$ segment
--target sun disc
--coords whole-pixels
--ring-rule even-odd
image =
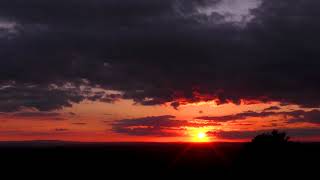
[[[199,139],[204,139],[206,136],[206,134],[202,132],[199,132],[197,136]]]

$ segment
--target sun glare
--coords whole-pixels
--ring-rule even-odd
[[[206,134],[202,132],[199,132],[197,136],[198,136],[199,139],[204,139],[206,136]]]
[[[194,136],[193,141],[194,142],[208,142],[209,140],[206,134],[206,132],[202,131],[197,132]]]

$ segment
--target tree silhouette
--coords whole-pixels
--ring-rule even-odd
[[[252,144],[285,144],[289,142],[290,137],[284,132],[279,132],[278,130],[274,130],[270,133],[265,133],[258,135],[252,139]]]

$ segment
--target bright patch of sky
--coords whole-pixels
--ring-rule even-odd
[[[258,8],[261,4],[261,0],[222,0],[218,2],[214,1],[213,1],[205,6],[201,6],[197,7],[197,12],[201,14],[203,14],[207,16],[210,16],[214,14],[218,14],[224,17],[224,21],[230,23],[242,24],[246,24],[251,21],[254,17],[254,15],[252,15],[251,10]]]
[[[4,20],[0,19],[0,38],[3,37],[8,37],[6,38],[12,37],[10,36],[18,33],[17,28],[18,24],[16,22]]]

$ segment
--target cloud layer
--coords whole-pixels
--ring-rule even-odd
[[[92,87],[98,87],[103,89],[120,91],[124,94],[107,97],[105,102],[113,102],[114,98],[132,99],[136,102],[145,105],[156,105],[170,102],[175,108],[184,103],[214,100],[223,103],[230,102],[239,103],[242,99],[258,101],[276,101],[308,107],[319,107],[320,103],[320,77],[319,64],[320,50],[318,44],[320,40],[319,30],[320,24],[318,11],[320,4],[319,0],[262,0],[256,8],[246,1],[239,7],[225,5],[227,9],[233,8],[232,12],[246,12],[251,18],[243,28],[227,18],[219,8],[219,4],[225,4],[225,0],[164,0],[160,1],[140,0],[90,0],[44,0],[3,0],[0,9],[0,78],[1,86],[5,86],[8,81],[17,83],[9,90],[0,88],[0,111],[18,111],[22,106],[47,111],[69,106],[73,103],[78,103],[87,98],[81,91],[72,89],[63,89],[64,83],[71,82],[79,89],[84,79]],[[219,9],[210,13],[198,13],[200,8]],[[51,91],[50,84],[58,84],[59,90]],[[49,98],[35,98],[34,94],[44,95]],[[22,96],[22,91],[27,93]]]
[[[249,111],[241,113],[231,115],[221,116],[203,116],[197,117],[194,119],[205,120],[206,120],[218,122],[226,122],[231,121],[244,120],[248,118],[261,118],[272,117],[281,116],[289,123],[293,123],[298,122],[296,123],[306,122],[318,125],[320,125],[320,111],[318,110],[305,111],[303,110],[295,110],[293,111],[279,111],[281,112],[265,111],[259,112]]]
[[[186,131],[186,127],[193,127],[216,126],[220,125],[217,123],[203,123],[191,122],[187,120],[175,120],[175,116],[167,115],[162,116],[154,116],[131,119],[118,120],[112,123],[112,131],[118,133],[122,134],[126,134],[136,136],[161,136],[165,137],[176,136],[180,136],[187,133]]]

